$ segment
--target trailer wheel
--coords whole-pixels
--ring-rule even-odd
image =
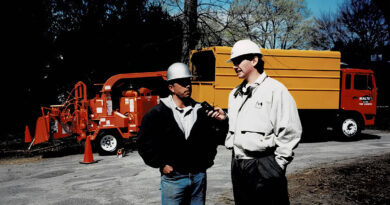
[[[116,154],[117,151],[121,144],[121,141],[115,134],[109,133],[105,134],[102,134],[98,139],[96,143],[98,152],[101,155],[107,155]]]
[[[342,120],[340,121],[340,125],[339,129],[340,133],[344,139],[352,139],[359,135],[361,131],[361,124],[355,118],[349,116],[342,118]]]

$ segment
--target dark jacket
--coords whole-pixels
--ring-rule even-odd
[[[152,167],[161,169],[166,165],[172,166],[174,170],[181,172],[193,172],[204,171],[213,165],[215,156],[217,152],[217,146],[224,143],[228,125],[227,120],[223,121],[219,121],[206,115],[204,109],[199,109],[197,115],[197,119],[193,126],[188,139],[187,139],[175,120],[171,109],[162,103],[160,103],[153,108],[143,117],[137,141],[138,151],[146,164]]]

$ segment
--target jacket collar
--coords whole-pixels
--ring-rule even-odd
[[[268,77],[266,73],[263,70],[263,72],[256,80],[253,84],[247,86],[247,81],[245,80],[238,86],[234,94],[233,94],[236,99],[237,95],[243,96],[244,95],[248,95],[248,98],[252,96],[252,94],[253,90],[257,87]]]

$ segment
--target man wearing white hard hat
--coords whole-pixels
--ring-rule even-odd
[[[287,181],[285,174],[286,166],[290,163],[293,158],[293,150],[297,145],[301,137],[302,129],[295,101],[285,86],[276,80],[268,76],[264,71],[264,64],[260,48],[253,42],[249,40],[242,40],[235,43],[231,51],[231,56],[227,63],[232,62],[233,67],[238,77],[244,81],[230,92],[228,110],[229,128],[225,143],[226,148],[233,150],[232,165],[231,171],[235,204],[289,204]]]
[[[216,148],[219,144],[223,145],[227,130],[227,122],[225,114],[222,109],[209,110],[203,107],[191,98],[191,83],[190,79],[192,76],[187,65],[182,63],[174,63],[168,68],[167,75],[168,88],[171,93],[168,97],[161,99],[159,104],[150,110],[143,118],[140,129],[137,142],[139,153],[146,164],[152,167],[160,169],[161,175],[161,196],[162,204],[172,205],[187,204],[196,205],[201,204],[205,204],[207,183],[206,170],[213,165],[214,158],[217,152]]]

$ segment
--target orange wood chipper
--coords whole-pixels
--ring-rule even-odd
[[[120,94],[114,98],[113,93],[114,85],[125,80],[140,80],[145,84],[145,79],[154,79],[155,83],[157,78],[162,80],[166,79],[166,71],[161,71],[157,72],[131,73],[114,75],[103,84],[99,94],[93,99],[87,99],[87,85],[80,81],[76,84],[63,105],[52,105],[49,107],[41,107],[42,112],[42,116],[38,117],[33,140],[28,136],[30,132],[26,125],[26,132],[25,141],[34,145],[53,140],[72,136],[76,136],[79,143],[88,137],[95,142],[95,146],[100,154],[108,154],[115,153],[121,147],[124,140],[136,136],[143,116],[146,112],[159,103],[159,95],[154,94],[150,88],[143,87],[128,89],[117,90]]]

